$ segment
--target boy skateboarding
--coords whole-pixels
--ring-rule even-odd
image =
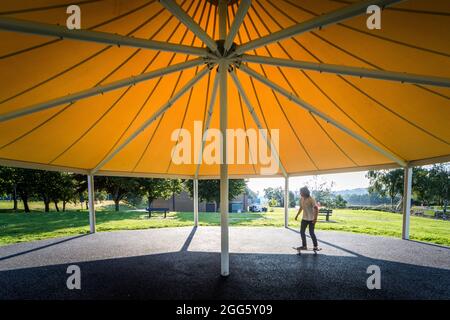
[[[309,233],[311,238],[313,242],[313,251],[318,251],[319,249],[317,239],[314,232],[315,224],[317,222],[318,214],[318,207],[314,198],[310,196],[310,192],[307,187],[300,188],[301,199],[300,197],[300,207],[295,218],[296,221],[301,212],[303,212],[303,215],[300,228],[300,232],[302,241],[302,246],[296,249],[300,251],[303,250],[307,250],[306,234],[305,233],[307,227],[309,227]]]

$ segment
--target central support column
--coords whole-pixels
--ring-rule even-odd
[[[93,175],[89,175],[87,176],[88,180],[88,197],[89,213],[90,233],[95,233],[96,225],[95,213],[94,192],[94,177]]]
[[[219,65],[220,79],[220,129],[222,136],[221,156],[220,173],[220,204],[221,226],[221,276],[229,276],[229,250],[228,207],[228,198],[229,186],[228,175],[227,152],[227,139],[226,135],[227,123],[227,70],[228,66],[226,62],[221,62]]]
[[[227,110],[227,81],[228,63],[223,60],[219,62],[220,84],[220,129],[222,136],[221,154],[220,175],[220,204],[221,226],[221,276],[229,276],[229,239],[228,216],[228,198],[229,186],[228,175],[227,152],[227,144],[226,131],[228,123]],[[221,40],[225,40],[226,36],[227,7],[227,0],[219,0],[218,6],[219,24],[219,36]]]
[[[412,167],[404,167],[404,180],[403,203],[402,205],[403,209],[403,213],[402,234],[402,239],[409,240],[410,222],[411,199],[412,185]]]
[[[284,193],[285,191],[284,198],[284,224],[285,228],[288,228],[288,223],[289,205],[289,179],[286,175],[285,180],[285,188]]]

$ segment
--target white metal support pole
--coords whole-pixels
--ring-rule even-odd
[[[90,232],[91,233],[95,233],[95,227],[96,223],[95,214],[94,191],[94,176],[92,175],[88,175],[88,196],[89,212]]]
[[[220,79],[220,129],[222,136],[221,154],[220,175],[220,202],[221,224],[221,276],[229,276],[229,239],[228,216],[228,191],[229,186],[228,175],[227,152],[227,144],[226,131],[228,123],[227,110],[227,80],[228,64],[226,61],[222,60],[219,65]],[[227,5],[226,0],[219,0],[219,33],[221,39],[225,39],[226,34]]]
[[[284,198],[284,216],[285,220],[284,224],[285,228],[288,228],[288,221],[289,203],[289,179],[286,175],[285,180],[285,188],[284,193],[285,191]]]
[[[193,185],[194,197],[193,201],[194,201],[193,205],[194,209],[194,226],[197,227],[198,225],[198,203],[199,205],[198,196],[198,180],[196,177],[193,181]]]
[[[228,177],[227,150],[227,139],[226,135],[227,123],[227,63],[221,63],[219,67],[220,69],[220,129],[222,136],[221,160],[220,169],[220,202],[221,224],[221,276],[229,276],[229,245],[228,232],[229,234],[228,225],[228,190],[229,186]]]
[[[403,214],[402,235],[402,239],[407,240],[409,239],[410,223],[411,198],[412,188],[412,167],[404,167],[404,181],[403,204]]]

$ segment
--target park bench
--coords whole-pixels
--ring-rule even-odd
[[[164,218],[166,218],[166,215],[168,211],[169,213],[169,208],[146,208],[146,210],[149,214],[149,218],[151,218],[152,211],[153,212],[164,212]]]
[[[319,211],[319,215],[326,216],[326,221],[329,221],[329,216],[333,215],[332,214],[332,209],[320,208]]]
[[[448,217],[447,216],[443,211],[438,211],[440,210],[434,212],[434,218],[436,219],[440,219],[447,220]]]
[[[420,210],[411,210],[411,215],[419,216],[423,217],[424,215],[424,211]]]

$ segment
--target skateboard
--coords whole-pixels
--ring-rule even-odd
[[[304,251],[313,251],[315,256],[316,254],[317,256],[317,252],[322,250],[322,248],[313,249],[307,248],[309,249],[298,249],[301,247],[291,247],[295,250],[296,250],[298,255],[301,255],[301,252]]]

